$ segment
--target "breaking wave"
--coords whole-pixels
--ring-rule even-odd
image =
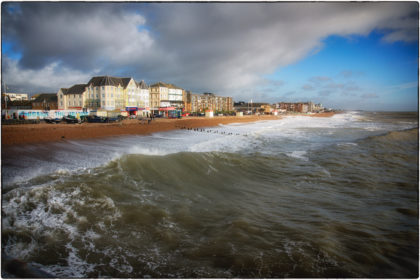
[[[409,127],[405,130],[389,130],[396,125],[378,122],[379,131],[370,131],[352,114],[342,114],[328,119],[288,118],[279,122],[226,126],[207,129],[227,132],[222,134],[199,131],[177,131],[140,137],[133,136],[48,146],[50,153],[42,157],[47,148],[38,147],[28,151],[9,150],[4,171],[17,170],[4,181],[2,200],[2,249],[5,254],[21,259],[58,277],[69,278],[188,278],[381,277],[417,277],[418,266],[418,127]]]

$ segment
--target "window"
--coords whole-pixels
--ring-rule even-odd
[[[99,94],[96,94],[96,98],[99,98],[98,95]]]
[[[103,92],[102,97],[105,98],[105,94]]]

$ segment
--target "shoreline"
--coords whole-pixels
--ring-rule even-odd
[[[157,132],[161,132],[179,129],[183,127],[193,128],[217,126],[221,124],[240,123],[246,123],[270,120],[278,120],[287,115],[274,116],[272,115],[262,115],[258,116],[245,116],[241,117],[231,116],[215,117],[211,118],[199,117],[187,117],[180,119],[155,119],[148,124],[135,119],[131,120],[126,120],[116,123],[93,123],[71,124],[64,123],[56,124],[41,123],[37,124],[13,125],[2,125],[1,135],[2,143],[2,147],[8,146],[52,142],[67,140],[76,140],[128,135],[147,135]],[[298,115],[316,117],[331,117],[335,113],[322,113],[311,115]]]

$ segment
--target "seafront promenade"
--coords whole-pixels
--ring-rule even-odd
[[[183,127],[190,128],[207,127],[216,126],[220,124],[251,122],[282,119],[282,116],[267,115],[253,116],[248,116],[238,117],[234,116],[230,117],[226,116],[209,118],[201,117],[187,117],[180,119],[155,119],[149,123],[134,119],[126,120],[116,123],[107,123],[55,124],[42,123],[38,124],[16,125],[12,125],[2,126],[2,145],[7,146],[67,140],[85,139],[101,137],[105,137],[125,135],[143,135],[158,132],[180,129]],[[316,117],[329,117],[335,113],[321,113],[310,115]]]

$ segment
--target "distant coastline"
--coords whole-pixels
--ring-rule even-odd
[[[44,123],[38,124],[14,125],[2,126],[2,146],[18,145],[60,141],[65,140],[73,140],[97,138],[127,135],[145,135],[157,132],[167,131],[179,129],[183,127],[187,128],[210,127],[221,124],[253,122],[268,120],[277,120],[282,118],[282,116],[264,115],[254,116],[256,115],[248,116],[239,117],[216,117],[212,118],[198,117],[188,117],[181,119],[155,119],[149,124],[146,122],[142,123],[138,120],[125,120],[119,123],[102,124],[98,123],[66,124],[50,124]],[[334,115],[333,112],[308,115],[303,116],[320,117],[330,117]]]

